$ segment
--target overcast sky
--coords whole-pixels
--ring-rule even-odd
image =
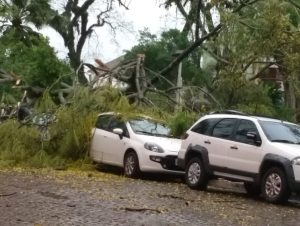
[[[151,33],[159,34],[162,31],[173,26],[173,28],[180,26],[180,25],[177,19],[175,10],[166,11],[164,7],[159,5],[159,3],[155,0],[131,0],[129,7],[129,10],[119,10],[119,16],[132,25],[132,31],[118,32],[115,40],[108,29],[100,28],[97,33],[93,38],[87,41],[85,47],[83,54],[83,60],[91,62],[96,58],[99,58],[105,62],[109,61],[123,54],[123,51],[129,49],[137,43],[138,35],[138,31],[148,27]],[[49,28],[43,28],[42,33],[50,38],[50,45],[54,47],[60,58],[66,58],[67,51],[61,38],[55,31]]]

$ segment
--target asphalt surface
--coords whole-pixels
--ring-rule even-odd
[[[101,171],[65,171],[43,170],[30,170],[0,170],[0,225],[33,225],[37,226],[46,225],[140,225],[148,226],[163,225],[291,225],[300,225],[300,202],[297,197],[293,197],[286,205],[275,205],[266,203],[259,198],[255,199],[247,197],[241,183],[230,183],[226,181],[212,181],[207,191],[195,191],[188,188],[178,177],[147,175],[138,180],[130,179],[120,176],[120,172],[115,170]]]

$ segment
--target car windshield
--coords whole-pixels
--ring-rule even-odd
[[[263,130],[267,137],[271,142],[279,142],[283,143],[300,144],[300,128],[298,125],[294,124],[281,122],[267,121],[260,121],[260,125],[261,125]]]
[[[129,121],[131,127],[135,133],[140,134],[156,136],[172,137],[170,133],[171,132],[169,128],[164,125],[160,123],[149,119],[141,118],[140,119],[136,119],[132,120]]]

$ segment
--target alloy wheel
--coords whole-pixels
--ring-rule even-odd
[[[126,159],[125,164],[125,171],[126,175],[132,175],[134,173],[135,167],[135,160],[133,155],[129,155]]]
[[[265,187],[265,193],[268,197],[273,198],[279,195],[282,187],[282,181],[280,175],[276,173],[273,173],[267,176],[269,177],[266,178]]]
[[[188,179],[191,184],[196,184],[200,180],[201,172],[201,168],[199,164],[200,163],[195,162],[191,164],[188,170]]]

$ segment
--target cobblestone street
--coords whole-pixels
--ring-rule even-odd
[[[139,180],[127,179],[114,172],[91,171],[87,172],[73,171],[25,170],[15,170],[11,171],[0,171],[0,226],[13,225],[119,225],[224,225],[300,225],[300,202],[292,200],[287,205],[273,205],[248,197],[244,191],[241,184],[219,181],[211,183],[207,192],[191,190],[177,178],[170,177],[156,178],[151,175]]]

